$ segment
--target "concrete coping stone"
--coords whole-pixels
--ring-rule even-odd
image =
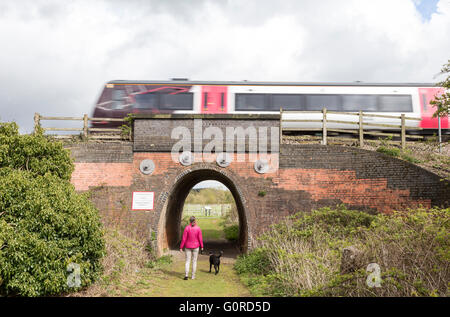
[[[280,120],[280,114],[137,114],[133,116],[135,120],[146,119],[206,119],[237,120],[235,119],[242,120]]]

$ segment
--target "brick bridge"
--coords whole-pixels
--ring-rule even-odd
[[[449,182],[415,165],[375,152],[350,147],[315,145],[278,145],[279,115],[154,115],[135,118],[133,125],[133,142],[97,143],[88,142],[68,145],[74,159],[75,169],[71,180],[77,191],[90,191],[92,202],[99,208],[104,222],[117,225],[126,233],[150,241],[160,254],[171,248],[176,248],[180,240],[180,229],[181,215],[185,199],[194,185],[205,180],[217,180],[229,188],[238,208],[240,227],[239,245],[244,253],[252,246],[253,239],[270,225],[285,216],[301,211],[309,211],[315,208],[344,204],[350,208],[372,212],[389,213],[396,209],[411,207],[449,206],[450,198]],[[223,140],[223,149],[232,149],[232,160],[224,160],[229,166],[221,167],[216,159],[219,152],[201,156],[201,151],[211,140],[201,140],[201,136],[212,137],[210,131],[225,135],[229,127],[253,128],[261,134],[237,135],[236,141],[245,139],[245,149],[241,148],[230,139]],[[171,150],[181,138],[171,137],[174,130],[181,125],[192,141],[192,162],[178,162],[178,154],[173,159]],[[132,192],[154,192],[154,203],[152,210],[132,210]],[[255,143],[263,144],[261,135],[265,133],[268,152],[265,156],[255,157]],[[254,162],[262,158],[267,164],[259,164]],[[146,170],[141,168],[143,163],[149,163]],[[216,130],[207,130],[214,126]]]

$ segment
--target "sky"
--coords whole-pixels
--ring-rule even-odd
[[[207,180],[198,183],[192,188],[194,189],[213,188],[224,190],[229,190],[227,187],[220,182],[212,180]]]
[[[34,112],[49,116],[81,116],[85,113],[91,115],[100,92],[107,81],[118,79],[139,80],[166,80],[177,76],[193,80],[225,80],[346,82],[351,81],[380,82],[436,82],[442,79],[436,76],[450,57],[450,0],[257,0],[128,0],[75,0],[0,0],[0,121],[17,121],[23,134],[32,132]]]

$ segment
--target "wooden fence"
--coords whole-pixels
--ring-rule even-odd
[[[423,139],[424,137],[420,135],[408,135],[406,130],[423,130],[419,127],[411,126],[406,126],[406,120],[413,120],[420,121],[422,118],[410,117],[406,117],[405,113],[398,116],[386,115],[358,112],[345,112],[329,111],[325,108],[321,111],[284,111],[280,108],[280,145],[282,142],[282,136],[284,131],[294,131],[298,132],[305,131],[313,131],[311,130],[321,131],[321,143],[327,145],[328,132],[333,132],[353,134],[359,137],[359,146],[364,146],[364,135],[372,135],[391,138],[398,137],[400,141],[386,141],[390,143],[400,143],[403,150],[406,146],[406,138],[417,139]],[[298,123],[321,123],[322,128],[314,128],[283,127],[283,123],[289,122]],[[282,117],[290,114],[303,114],[311,116],[312,114],[316,117],[321,114],[321,119],[285,119]],[[365,122],[366,118],[386,118],[390,120],[400,120],[399,124],[390,124],[371,122]],[[351,116],[356,119],[353,121],[329,119],[327,115],[333,115]],[[351,125],[355,127],[354,129],[343,128],[339,128],[339,125]],[[399,130],[399,132],[383,132],[379,131],[380,126],[384,130]],[[348,141],[353,139],[347,138],[331,137],[336,140]],[[372,129],[378,127],[378,131]],[[329,126],[333,123],[333,127]]]
[[[321,139],[321,143],[326,145],[328,139],[348,141],[353,139],[334,137],[329,136],[327,132],[333,132],[351,134],[359,137],[359,145],[364,146],[364,135],[372,135],[391,138],[398,137],[400,141],[386,141],[390,143],[400,143],[402,148],[405,148],[407,138],[414,139],[423,139],[423,136],[407,134],[407,130],[422,130],[422,128],[406,125],[406,120],[413,120],[420,121],[422,118],[408,117],[404,114],[397,116],[386,115],[358,112],[345,112],[329,111],[325,108],[321,111],[284,111],[280,108],[280,144],[282,144],[282,136],[284,131],[316,131],[321,132],[322,136],[317,138]],[[87,114],[82,117],[46,117],[36,113],[34,117],[35,125],[35,133],[43,120],[74,120],[83,122],[83,128],[43,127],[43,131],[73,131],[80,132],[79,136],[88,139],[132,139],[131,130],[127,131],[120,128],[90,128],[88,125],[89,121],[125,122],[125,119],[113,118],[89,118]],[[315,128],[283,127],[283,123],[321,123],[321,128]],[[368,118],[383,118],[399,120],[399,124],[390,124],[370,122],[364,120]],[[354,121],[330,119],[327,115],[350,116],[355,117]],[[306,115],[304,119],[285,119],[284,116],[289,116],[289,114],[301,114]],[[380,127],[384,130],[398,130],[399,132],[389,132],[374,131],[374,127]],[[52,135],[56,138],[71,138],[75,135]],[[355,127],[354,129],[335,127],[337,125],[351,125]],[[306,116],[310,117],[315,115],[315,119],[307,119]]]
[[[81,128],[52,127],[40,127],[45,131],[69,131],[78,132],[81,134],[75,135],[71,134],[65,135],[52,135],[53,137],[58,138],[72,138],[75,136],[80,136],[86,139],[126,139],[131,140],[131,130],[129,134],[124,130],[120,128],[93,128],[89,127],[89,121],[125,122],[125,119],[113,118],[89,118],[87,114],[82,117],[52,117],[42,116],[35,112],[34,121],[34,133],[36,133],[39,126],[41,126],[41,121],[45,120],[60,121],[83,121],[83,127]]]
[[[206,205],[198,204],[188,204],[186,203],[183,208],[183,216],[193,216],[200,217],[204,216],[215,217],[221,217],[231,210],[232,206],[231,204],[209,204],[210,209],[208,213],[207,214],[205,209]]]

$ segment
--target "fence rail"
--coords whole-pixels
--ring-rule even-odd
[[[400,143],[403,150],[406,146],[406,139],[423,139],[424,137],[420,135],[415,135],[407,134],[407,130],[422,130],[422,128],[408,125],[406,125],[406,120],[413,120],[420,121],[422,118],[408,117],[404,114],[399,115],[387,115],[363,113],[362,111],[356,112],[345,112],[329,111],[325,108],[321,111],[284,111],[280,107],[280,144],[282,140],[283,131],[294,131],[298,132],[307,131],[322,131],[321,143],[326,145],[329,138],[335,139],[346,140],[342,138],[328,136],[328,132],[333,132],[355,134],[359,136],[359,146],[364,146],[364,136],[368,135],[392,137],[399,137],[401,141],[390,141],[389,143]],[[283,123],[307,123],[305,122],[318,123],[322,123],[322,128],[311,128],[283,127]],[[301,118],[297,119],[284,119],[284,117],[289,117],[290,114],[297,114],[312,115],[313,119],[310,120]],[[399,132],[394,132],[390,133],[378,131],[369,130],[370,127],[376,127],[389,128],[392,130],[399,130]],[[382,118],[389,119],[389,123],[381,122],[367,122],[371,118]],[[346,120],[337,120],[334,116],[353,116],[356,120],[353,121],[349,118],[343,118]],[[399,124],[392,124],[391,120],[400,120]],[[355,126],[351,128],[342,127],[342,125],[349,126]],[[333,116],[330,120],[328,115]],[[321,118],[317,119],[318,114]]]
[[[321,111],[285,111],[280,107],[280,145],[282,141],[283,132],[288,131],[302,132],[311,131],[321,132],[321,143],[326,146],[328,139],[344,139],[337,137],[329,136],[327,132],[353,134],[358,136],[360,146],[364,146],[364,136],[367,135],[391,137],[397,137],[401,141],[393,141],[390,143],[396,143],[400,142],[402,148],[406,147],[406,139],[423,139],[423,136],[407,134],[407,130],[422,130],[422,128],[406,125],[407,120],[413,120],[420,121],[422,118],[408,117],[404,114],[398,115],[386,115],[358,112],[345,112],[329,111],[325,108]],[[80,128],[50,127],[43,127],[43,131],[72,131],[79,132],[83,138],[98,139],[132,139],[131,130],[127,132],[120,128],[90,128],[88,125],[90,121],[125,122],[125,119],[113,118],[91,118],[86,114],[82,117],[57,117],[45,116],[35,113],[34,119],[35,123],[35,133],[43,120],[58,121],[82,121],[84,125]],[[312,127],[293,127],[285,126],[285,123],[321,123],[322,128]],[[399,131],[387,133],[388,132],[375,131],[369,127],[381,127]],[[389,123],[367,122],[371,118],[384,118],[389,119]],[[305,118],[289,118],[289,114],[304,114]],[[334,116],[350,116],[356,119],[353,121],[347,117],[342,120],[337,120]],[[56,138],[71,138],[75,135],[52,135]],[[399,124],[392,124],[391,120],[400,120]],[[317,136],[311,139],[318,139]],[[308,116],[313,118],[306,119]]]
[[[81,136],[86,139],[88,138],[95,139],[127,139],[131,140],[131,130],[129,134],[124,136],[124,130],[120,128],[90,128],[88,125],[90,120],[91,121],[124,122],[126,120],[117,118],[91,118],[86,114],[82,117],[59,117],[43,116],[35,112],[34,119],[34,133],[36,133],[39,126],[44,131],[70,131],[81,132]],[[42,120],[59,121],[83,121],[83,128],[74,128],[52,127],[41,127],[41,122]],[[75,135],[67,134],[69,135],[53,135],[53,137],[61,139],[74,137]],[[98,132],[98,134],[92,134],[89,132]],[[99,134],[103,132],[104,134]]]

